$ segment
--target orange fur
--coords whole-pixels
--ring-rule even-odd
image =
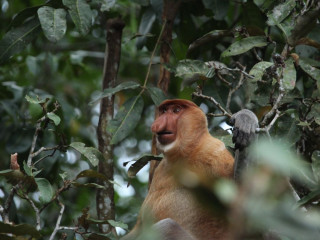
[[[208,131],[206,117],[202,110],[193,103],[186,100],[167,100],[158,107],[168,106],[167,112],[165,112],[156,119],[152,127],[153,132],[157,133],[168,130],[176,130],[175,140],[172,143],[172,136],[164,136],[166,146],[171,144],[171,148],[167,149],[158,142],[159,147],[164,149],[164,158],[155,170],[148,194],[142,206],[137,224],[134,231],[136,235],[141,226],[151,213],[155,223],[168,217],[176,222],[195,239],[203,240],[216,239],[225,239],[227,234],[227,225],[223,219],[213,215],[197,201],[192,192],[180,182],[180,178],[187,176],[184,174],[192,174],[200,179],[213,179],[223,177],[229,178],[232,177],[234,159],[221,141],[211,136]],[[174,113],[176,105],[181,108],[178,113]],[[169,125],[168,129],[162,125]]]

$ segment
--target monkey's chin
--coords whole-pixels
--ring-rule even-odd
[[[176,144],[176,141],[173,142],[169,144],[164,145],[159,142],[157,138],[157,146],[160,151],[164,153],[168,152],[174,148]]]

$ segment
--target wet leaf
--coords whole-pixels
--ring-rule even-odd
[[[147,87],[148,92],[150,95],[152,99],[156,106],[159,106],[166,98],[167,100],[167,98],[161,89],[156,87]]]
[[[72,186],[73,185],[76,187],[86,187],[95,188],[104,189],[105,187],[101,185],[94,183],[84,183],[72,182]]]
[[[76,178],[77,179],[85,177],[92,178],[96,178],[104,180],[108,180],[106,176],[105,175],[93,170],[89,169],[87,170],[85,170],[79,173]]]
[[[296,70],[294,64],[294,59],[290,57],[285,62],[285,67],[283,70],[283,77],[282,81],[284,89],[288,91],[294,89],[296,81]]]
[[[68,12],[69,12],[70,15],[80,34],[84,36],[85,35],[89,32],[91,26],[93,14],[89,4],[84,0],[63,0],[63,4],[69,8]]]
[[[320,69],[316,68],[311,65],[312,63],[312,61],[308,60],[306,60],[302,58],[303,59],[299,59],[299,65],[305,73],[306,73],[311,77],[319,82],[320,80]]]
[[[264,74],[266,69],[271,66],[273,65],[273,63],[264,61],[260,62],[259,62],[253,66],[249,73],[249,75],[253,76],[255,78],[251,79],[249,81],[256,82],[260,80],[261,80]]]
[[[34,104],[38,104],[46,102],[46,101],[45,99],[41,99],[37,97],[32,97],[28,95],[26,95],[25,98],[28,102]]]
[[[0,222],[0,233],[8,233],[12,234],[16,236],[30,235],[32,237],[36,238],[40,238],[41,236],[41,235],[36,229],[34,226],[27,224],[23,224],[13,225]]]
[[[18,27],[13,29],[6,33],[4,37],[1,39],[0,44],[0,64],[4,63],[6,61],[12,56],[15,54],[19,53],[37,36],[40,30],[40,24],[39,19],[35,18]]]
[[[110,121],[107,127],[107,131],[112,134],[112,137],[111,144],[115,144],[119,142],[129,135],[134,129],[137,125],[141,117],[142,112],[144,104],[143,100],[142,99],[140,95],[136,97],[131,98],[123,104],[120,108],[115,118]]]
[[[85,147],[85,144],[80,142],[74,142],[70,144],[70,147],[74,148],[76,150],[86,157],[90,162],[93,166],[97,166],[99,162],[99,160],[103,161],[103,156],[99,150],[95,148],[91,147]]]
[[[63,9],[56,9],[51,7],[45,6],[38,9],[38,15],[42,29],[47,39],[53,42],[57,42],[59,40],[65,35],[67,27],[66,20],[66,11]]]
[[[270,26],[276,25],[280,23],[289,15],[292,10],[296,5],[296,1],[294,0],[288,0],[283,3],[276,6],[272,11],[267,14],[268,20],[267,19],[267,24]]]
[[[59,116],[58,116],[54,113],[53,112],[49,112],[48,114],[47,112],[47,117],[51,120],[53,121],[56,126],[59,125],[61,120]]]
[[[111,96],[116,93],[123,90],[130,89],[135,89],[141,86],[139,85],[141,84],[131,81],[127,81],[129,82],[124,82],[120,84],[114,88],[110,88],[106,89],[102,92],[97,95],[89,104],[91,104],[91,105],[97,101],[105,97],[107,97]]]
[[[47,179],[41,178],[35,178],[35,181],[38,187],[40,194],[40,201],[46,203],[50,201],[52,199],[53,195],[53,191],[52,187],[50,183]]]
[[[237,55],[244,53],[255,47],[263,47],[267,45],[268,44],[267,39],[265,36],[254,36],[252,37],[248,37],[235,42],[224,51],[221,55],[221,57],[225,57]]]
[[[136,159],[131,160],[136,162],[132,164],[128,170],[128,177],[132,178],[136,176],[136,175],[149,161],[154,160],[161,161],[163,157],[162,155],[156,156],[149,154],[145,154]],[[126,162],[125,164],[124,162],[124,166],[126,166],[128,162]]]

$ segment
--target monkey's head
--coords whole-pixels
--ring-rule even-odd
[[[186,100],[178,99],[172,100],[166,100],[158,106],[158,113],[154,122],[151,127],[152,132],[156,134],[157,144],[158,148],[165,153],[171,150],[178,150],[184,151],[184,149],[191,147],[190,144],[193,145],[198,141],[200,136],[205,132],[208,132],[207,127],[207,120],[205,115],[201,109],[197,105],[190,101]]]

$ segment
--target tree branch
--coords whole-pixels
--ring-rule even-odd
[[[63,203],[58,199],[60,198],[57,198],[56,201],[57,201],[61,208],[57,219],[55,228],[50,237],[49,240],[53,240],[55,236],[58,231],[59,229],[60,231],[60,225],[61,221],[64,211],[65,207]]]
[[[228,116],[226,117],[231,118],[232,114],[230,113],[222,107],[220,103],[218,102],[212,97],[204,95],[198,92],[193,92],[192,95],[192,97],[197,97],[205,99],[210,101],[216,105],[218,109],[222,112],[222,116]]]

